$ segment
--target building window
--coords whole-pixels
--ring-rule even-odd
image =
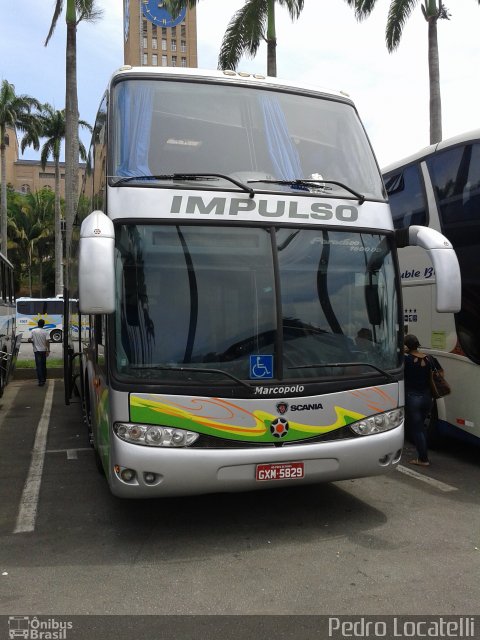
[[[148,42],[147,37],[144,37],[143,40],[143,46],[145,50],[148,46]]]
[[[184,23],[182,23],[181,28],[181,37],[184,38],[186,37],[186,28]]]
[[[186,41],[182,40],[181,43],[181,52],[184,53],[188,50],[187,49]]]
[[[167,49],[167,41],[166,39],[162,39],[162,51],[166,51]]]
[[[152,48],[153,50],[157,50],[158,48],[158,41],[156,37],[154,38],[152,38]]]
[[[28,184],[25,184],[21,185],[20,191],[23,193],[29,193],[31,192],[30,187]]]
[[[167,29],[164,27],[162,27],[162,38],[166,38],[167,36]]]
[[[162,66],[167,66],[167,57],[166,55],[162,55]]]
[[[172,67],[176,67],[177,65],[177,56],[172,56]]]
[[[171,43],[171,51],[175,51],[177,50],[176,41],[177,40],[172,40]]]
[[[5,134],[4,138],[4,142],[5,146],[9,146],[9,135],[7,134]]]
[[[157,36],[157,26],[154,24],[152,24],[152,37],[156,38]]]
[[[185,57],[182,57],[181,60],[181,66],[183,67],[187,67],[187,61]]]
[[[145,20],[143,20],[142,25],[142,32],[145,37],[147,34],[147,21]]]
[[[146,53],[144,53],[143,56],[143,65],[146,66],[148,65],[148,57]]]
[[[152,54],[152,64],[153,66],[157,66],[158,64],[158,58],[157,54]]]
[[[172,38],[176,38],[176,27],[172,27],[171,30],[171,36]]]

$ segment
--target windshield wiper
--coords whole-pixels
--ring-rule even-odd
[[[336,185],[344,189],[352,194],[357,198],[360,205],[366,200],[365,196],[346,185],[338,181],[318,179],[303,179],[283,180],[257,179],[255,180],[248,180],[247,183],[265,183],[283,185],[287,185],[293,188],[303,189],[313,187],[318,187],[324,185]],[[325,190],[328,187],[324,187]]]
[[[372,368],[383,375],[388,380],[391,382],[396,382],[395,378],[390,374],[386,371],[370,363],[364,362],[346,362],[344,363],[334,363],[330,364],[324,363],[317,363],[297,366],[295,367],[288,367],[289,370],[307,369],[322,368],[326,368],[355,367],[359,367],[363,366]]]
[[[219,374],[224,376],[247,388],[247,389],[252,390],[252,386],[244,381],[225,371],[217,369],[200,368],[190,367],[178,367],[158,365],[130,365],[130,368],[134,369],[167,371],[178,372],[183,372],[204,373],[208,374],[213,373]]]
[[[127,176],[119,178],[113,185],[116,186],[134,181],[163,180],[182,181],[201,181],[223,179],[228,181],[234,184],[242,190],[248,193],[250,198],[254,197],[255,193],[253,189],[240,181],[227,175],[218,173],[175,173],[173,174],[143,175],[139,176]]]

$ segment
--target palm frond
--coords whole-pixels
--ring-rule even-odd
[[[377,0],[346,0],[347,4],[355,9],[355,16],[358,21],[360,21],[368,17],[372,11],[376,4]]]
[[[387,19],[386,34],[386,42],[388,51],[391,52],[397,48],[400,42],[404,26],[416,5],[419,0],[392,0],[390,5]]]
[[[259,47],[261,42],[265,37],[265,28],[267,16],[268,6],[267,0],[247,0],[244,6],[234,14],[228,25],[222,41],[221,47],[218,59],[218,69],[236,69],[241,57],[245,54],[254,57]]]
[[[103,17],[104,13],[103,9],[98,8],[95,4],[96,0],[75,0],[75,4],[77,16],[77,25],[82,21],[84,21],[92,23],[97,21]]]
[[[49,41],[55,30],[59,16],[61,15],[63,8],[64,0],[56,0],[56,3],[49,32],[45,41],[44,46],[48,45]]]
[[[168,11],[171,15],[176,16],[181,12],[184,7],[190,8],[194,8],[198,4],[198,0],[165,0],[165,5]]]
[[[276,0],[279,5],[286,8],[292,20],[297,20],[303,10],[304,6],[304,0]]]

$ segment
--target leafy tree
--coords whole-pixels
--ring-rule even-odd
[[[10,216],[8,222],[8,226],[10,241],[10,248],[17,252],[18,261],[27,271],[29,295],[32,296],[33,267],[36,262],[40,268],[40,282],[43,262],[52,256],[53,244],[54,193],[49,189],[42,189],[34,194],[30,194],[14,197],[10,204]],[[37,250],[42,246],[41,253]],[[47,243],[41,241],[49,239]]]
[[[15,87],[6,80],[3,80],[0,89],[0,141],[1,175],[0,218],[1,216],[0,228],[1,250],[6,256],[8,251],[7,242],[7,193],[6,170],[6,150],[5,139],[7,127],[29,133],[34,137],[37,129],[38,123],[32,109],[39,108],[40,104],[36,99],[27,95],[17,95],[15,91]]]
[[[285,7],[288,11],[292,20],[297,19],[303,10],[305,0],[245,0],[244,6],[234,14],[228,25],[222,41],[218,62],[218,69],[235,69],[243,55],[255,56],[262,41],[267,42],[267,75],[272,76],[277,76],[276,51],[277,41],[276,37],[275,4]],[[166,5],[175,16],[184,6],[195,7],[199,0],[167,0]]]
[[[77,59],[76,37],[77,25],[82,21],[92,22],[99,18],[102,14],[101,10],[97,9],[95,5],[95,0],[66,0],[66,8],[65,15],[67,32],[66,49],[66,86],[65,115],[65,206],[66,229],[66,254],[68,258],[69,252],[78,191],[79,137],[78,131],[79,123],[77,81]],[[46,47],[54,32],[59,18],[63,10],[65,0],[56,0],[50,29],[45,42]],[[68,260],[67,262],[67,280],[68,278]]]
[[[438,20],[450,18],[449,12],[441,0],[423,0],[421,7],[422,13],[428,24],[428,59],[430,102],[430,143],[433,144],[442,140],[442,125],[439,59],[437,27]],[[387,19],[386,32],[386,42],[388,51],[392,52],[399,46],[405,23],[418,3],[418,0],[391,0]],[[370,15],[375,5],[378,0],[346,0],[349,5],[355,8],[356,17],[360,20]],[[476,1],[480,4],[480,0]]]
[[[46,139],[41,150],[41,166],[45,169],[48,159],[53,156],[55,175],[55,289],[56,294],[63,294],[63,276],[62,261],[63,247],[61,226],[62,218],[60,191],[60,156],[62,143],[65,138],[66,129],[65,110],[57,110],[48,103],[43,105],[39,116],[39,136]],[[25,146],[36,143],[28,134],[22,139],[21,148],[23,153]],[[79,142],[79,150],[81,159],[86,160],[86,151],[83,143]],[[79,120],[79,125],[91,130],[91,126],[83,120]]]

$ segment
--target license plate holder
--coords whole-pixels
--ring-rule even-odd
[[[265,464],[258,464],[256,467],[256,480],[260,482],[264,481],[287,480],[299,479],[303,478],[305,474],[303,461],[296,461],[294,462],[271,463]]]

